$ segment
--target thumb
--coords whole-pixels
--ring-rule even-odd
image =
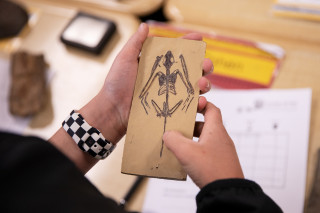
[[[128,60],[133,60],[135,63],[140,53],[142,46],[148,35],[149,29],[147,24],[143,23],[141,24],[140,24],[139,28],[135,34],[130,38],[122,50],[119,54],[120,57],[125,59]]]
[[[183,164],[187,163],[188,157],[189,154],[192,153],[193,146],[196,145],[191,141],[180,133],[181,132],[175,131],[168,131],[164,133],[163,138],[164,143],[169,150],[175,155],[180,162],[182,164]]]

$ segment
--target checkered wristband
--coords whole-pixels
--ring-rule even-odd
[[[103,135],[101,134],[99,130],[89,125],[84,119],[81,115],[73,110],[67,118],[63,121],[62,126],[65,130],[72,138],[77,144],[81,150],[88,153],[94,157],[98,159],[104,159],[113,151],[115,147],[112,143],[105,139]]]

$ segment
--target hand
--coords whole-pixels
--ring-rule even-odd
[[[219,179],[234,178],[244,178],[234,144],[232,140],[229,136],[223,125],[220,111],[217,107],[210,103],[203,97],[199,101],[199,106],[198,111],[204,115],[205,122],[197,122],[195,129],[195,136],[200,135],[198,142],[195,142],[185,137],[180,133],[176,131],[169,131],[164,134],[163,138],[164,142],[168,149],[172,151],[188,174],[197,186],[201,188],[211,182]]]

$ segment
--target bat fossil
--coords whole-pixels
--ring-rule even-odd
[[[151,99],[151,103],[156,112],[156,116],[161,118],[162,116],[164,119],[163,133],[166,129],[167,119],[172,116],[179,107],[186,112],[194,98],[194,89],[191,84],[189,80],[189,76],[187,66],[183,55],[180,53],[179,57],[182,69],[182,71],[176,69],[171,73],[172,64],[176,63],[173,54],[169,49],[163,57],[163,55],[157,56],[153,65],[150,75],[139,96],[142,105],[147,115],[148,115],[151,108],[148,99],[149,92],[152,85],[154,84],[155,80],[158,80],[159,88],[157,95],[160,96],[165,95],[165,101],[161,104],[155,102],[152,96]],[[177,96],[176,86],[176,82],[178,77],[181,79],[188,95],[177,102],[170,108],[169,101],[171,95]],[[159,71],[156,72],[156,70],[160,65],[162,58],[162,64],[165,68],[165,72]],[[164,143],[162,139],[162,141],[160,153],[160,157],[162,157],[163,147]]]

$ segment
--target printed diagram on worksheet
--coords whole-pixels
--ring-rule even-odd
[[[261,184],[261,186],[271,188],[280,188],[285,186],[286,172],[287,163],[288,159],[289,135],[285,132],[278,132],[275,128],[273,131],[257,132],[259,131],[253,132],[250,131],[246,132],[230,132],[230,135],[233,140],[235,144],[238,155],[244,172],[247,179],[255,180]]]
[[[291,101],[272,101],[262,100],[257,97],[249,102],[247,102],[229,107],[228,114],[224,116],[224,124],[231,138],[233,139],[245,177],[248,179],[254,180],[260,184],[263,188],[281,188],[285,187],[286,183],[287,170],[290,144],[290,132],[291,127],[284,122],[283,116],[287,116],[298,109],[298,105]],[[231,115],[235,120],[230,121]]]

